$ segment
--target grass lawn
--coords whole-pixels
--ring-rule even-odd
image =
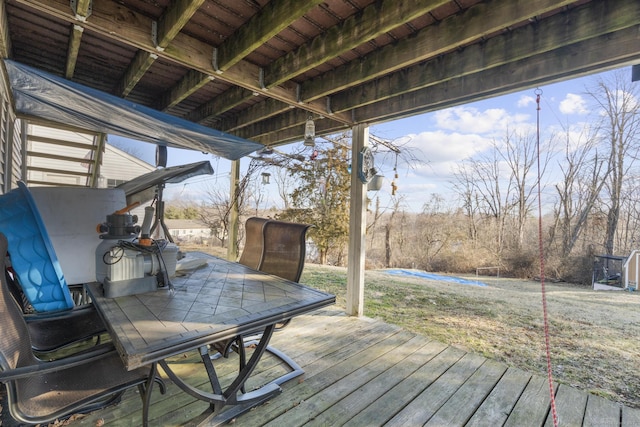
[[[530,372],[546,375],[546,365],[541,283],[515,279],[484,277],[478,279],[489,286],[484,287],[393,275],[378,270],[365,272],[365,315],[392,323],[444,342]],[[640,374],[638,368],[640,360],[640,296],[639,292],[613,291],[596,291],[568,284],[550,284],[545,285],[548,310],[552,371],[555,381],[565,383],[633,407],[640,408]],[[346,285],[346,268],[307,264],[300,282],[337,295],[337,306],[345,307]]]

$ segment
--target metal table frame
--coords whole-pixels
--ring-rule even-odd
[[[243,265],[202,254],[209,261],[206,267],[172,280],[173,289],[160,289],[155,292],[109,299],[103,296],[101,284],[94,283],[85,286],[103,320],[127,369],[148,365],[154,369],[157,362],[170,379],[184,391],[195,398],[209,402],[215,414],[228,404],[235,407],[224,411],[222,422],[234,417],[281,392],[280,384],[305,373],[298,365],[283,353],[269,345],[276,324],[334,303],[335,296],[274,276],[253,270]],[[198,351],[211,383],[213,393],[198,389],[188,384],[172,371],[167,358],[192,350]],[[236,338],[236,348],[241,357],[237,376],[231,384],[223,390],[211,359],[210,344]],[[274,355],[289,366],[289,372],[253,391],[245,392],[245,384],[266,351]],[[245,357],[244,346],[250,344],[255,347],[248,361]],[[260,336],[254,341],[245,344],[243,336],[256,334]]]

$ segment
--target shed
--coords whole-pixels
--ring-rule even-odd
[[[637,290],[640,279],[640,251],[634,249],[623,264],[623,279],[624,289],[633,290]]]
[[[625,266],[627,262],[627,257],[610,255],[596,255],[594,261],[592,285],[594,290],[621,290],[627,286],[625,284],[627,279],[626,270]]]

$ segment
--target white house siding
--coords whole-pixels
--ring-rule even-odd
[[[100,181],[104,183],[104,188],[112,188],[124,181],[128,181],[139,176],[155,170],[155,166],[145,162],[107,143],[104,152],[100,176]],[[134,208],[131,213],[138,216],[138,225],[142,225],[145,213],[144,207],[150,205],[151,201],[141,206]]]
[[[8,97],[8,91],[5,85],[7,79],[0,79],[0,195],[9,191],[17,185],[17,181],[22,178],[22,168],[23,164],[22,159],[23,154],[21,140],[21,135],[20,131],[21,121],[16,119],[10,104]]]
[[[107,143],[106,145],[101,168],[101,176],[108,180],[114,180],[118,182],[128,181],[141,175],[156,170],[155,166],[145,162]]]
[[[27,127],[27,182],[30,186],[50,184],[57,185],[90,186],[89,177],[74,174],[87,174],[91,172],[89,163],[83,163],[82,159],[92,159],[99,133],[56,128],[30,123]],[[37,170],[36,168],[59,170],[59,172]]]
[[[211,233],[209,228],[204,224],[199,221],[195,220],[165,219],[165,223],[171,235],[176,243],[184,242],[199,243],[203,243],[208,242],[211,238]]]

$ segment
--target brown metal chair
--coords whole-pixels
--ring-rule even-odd
[[[238,262],[253,269],[278,276],[294,282],[298,282],[304,266],[306,251],[305,239],[307,230],[311,225],[280,221],[257,217],[250,217],[245,224],[245,244],[240,258]]]
[[[262,258],[258,270],[281,277],[294,282],[298,282],[303,271],[306,253],[306,232],[311,225],[272,220],[265,223],[264,228],[264,246]]]
[[[7,393],[7,406],[12,418],[18,421],[33,424],[50,422],[74,413],[90,411],[117,401],[124,391],[133,386],[138,386],[143,402],[143,425],[147,424],[148,412],[150,401],[150,392],[154,381],[159,382],[162,394],[165,390],[164,384],[156,375],[156,366],[127,371],[115,349],[110,345],[101,345],[93,347],[87,351],[50,362],[40,360],[33,353],[29,330],[22,311],[10,292],[4,276],[0,276],[0,326],[2,333],[0,341],[0,382],[5,385]],[[5,270],[4,255],[7,251],[7,241],[5,235],[0,234],[0,272]]]
[[[262,261],[264,248],[264,225],[271,220],[258,217],[249,217],[245,223],[245,242],[243,251],[238,262],[255,270],[258,270]]]
[[[295,282],[298,282],[303,271],[306,253],[306,232],[311,225],[286,222],[255,217],[250,217],[245,224],[245,246],[239,262],[251,268]],[[213,344],[210,346],[218,352],[213,358],[228,355],[232,350],[237,352],[240,357],[240,370],[244,367],[246,360],[245,345],[253,345],[263,330],[258,331]],[[290,366],[298,366],[285,355],[278,352],[278,356]],[[284,328],[291,320],[287,319],[275,325],[277,330]],[[268,350],[274,352],[273,348]]]
[[[24,295],[20,286],[15,279],[9,272],[5,270],[5,279],[11,293],[23,312],[24,317],[28,327],[33,350],[39,353],[45,353],[52,352],[79,342],[93,340],[96,344],[100,344],[100,335],[107,332],[102,320],[92,304],[84,304],[76,306],[69,310],[40,313],[30,313],[29,304]]]

